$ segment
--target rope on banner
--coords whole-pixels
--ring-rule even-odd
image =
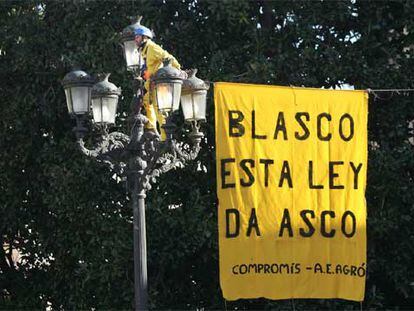
[[[373,94],[375,99],[386,100],[387,100],[391,99],[394,94],[395,93],[397,93],[399,95],[402,93],[409,92],[413,92],[414,90],[414,89],[406,88],[408,89],[373,89],[367,88],[369,89],[366,89],[369,94]],[[389,92],[391,93],[389,97],[387,98],[382,97],[377,94],[377,92]]]
[[[403,92],[407,92],[414,91],[414,89],[372,89],[368,88],[367,91],[370,92],[398,92],[396,93]]]

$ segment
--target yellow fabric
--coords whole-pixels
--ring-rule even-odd
[[[151,76],[163,65],[162,61],[166,58],[172,59],[172,66],[180,70],[180,65],[173,55],[170,54],[157,44],[151,40],[147,39],[145,46],[142,50],[142,56],[145,60],[149,76]],[[157,121],[160,125],[161,137],[161,140],[165,140],[166,137],[165,132],[161,127],[161,125],[165,123],[165,118],[159,113],[157,108],[155,104],[155,92],[151,89],[150,84],[151,82],[150,79],[145,82],[144,86],[147,92],[144,96],[143,101],[143,105],[147,116],[151,124],[147,124],[146,128],[155,129]]]
[[[228,300],[265,297],[271,299],[310,298],[340,298],[357,301],[364,300],[366,259],[366,207],[365,196],[367,161],[367,112],[368,94],[363,91],[342,91],[226,83],[214,83],[215,104],[218,208],[220,282],[224,297]]]
[[[157,44],[148,38],[142,51],[142,55],[146,60],[146,65],[149,72],[150,76],[155,73],[158,69],[162,67],[162,63],[163,59],[168,58],[172,60],[172,66],[180,70],[180,65],[173,55],[170,54]]]

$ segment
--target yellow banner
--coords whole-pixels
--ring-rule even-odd
[[[220,282],[224,297],[228,300],[263,297],[271,299],[304,298],[340,298],[359,301],[364,300],[366,265],[366,207],[365,196],[367,161],[367,117],[368,95],[363,91],[328,90],[228,83],[216,83],[214,89],[215,102],[218,212],[219,226]]]

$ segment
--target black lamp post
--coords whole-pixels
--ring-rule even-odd
[[[147,262],[145,216],[145,201],[146,193],[160,175],[178,166],[182,167],[188,161],[194,160],[200,151],[200,145],[203,135],[199,130],[199,123],[205,119],[207,85],[199,79],[197,86],[193,83],[184,79],[182,72],[174,68],[165,61],[165,66],[159,70],[152,78],[155,83],[158,110],[166,117],[166,122],[161,126],[166,130],[167,137],[165,141],[161,141],[158,135],[143,129],[148,120],[136,107],[140,105],[141,94],[143,94],[143,83],[133,83],[134,89],[134,97],[132,101],[131,131],[129,136],[119,132],[108,132],[108,126],[115,123],[116,111],[118,100],[121,90],[108,81],[108,74],[103,81],[93,85],[93,79],[83,71],[73,71],[66,75],[62,82],[65,91],[69,113],[76,118],[77,125],[74,129],[77,139],[77,145],[82,153],[99,161],[106,163],[118,174],[127,178],[129,192],[131,197],[133,213],[135,304],[135,310],[147,310]],[[124,29],[122,37],[127,65],[127,69],[132,72],[133,80],[140,81],[139,74],[140,56],[135,47],[131,42],[133,30],[139,22]],[[192,146],[189,151],[183,149],[174,136],[174,131],[176,127],[171,118],[172,112],[178,110],[181,101],[185,120],[191,125],[192,130],[189,136],[192,141]],[[92,107],[93,121],[101,131],[99,143],[92,149],[86,147],[83,139],[87,132],[83,121],[90,116],[90,107]],[[184,84],[186,90],[181,98],[181,89]]]

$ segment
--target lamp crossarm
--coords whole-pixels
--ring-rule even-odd
[[[163,174],[169,171],[178,167],[184,167],[187,162],[194,160],[197,156],[201,148],[199,142],[195,143],[191,150],[187,151],[183,149],[183,147],[177,144],[176,140],[172,140],[158,144],[159,148],[152,158],[148,163],[148,165],[143,172],[142,177],[143,182],[143,186],[146,190],[150,190],[152,188],[151,183],[154,184],[159,177]]]
[[[126,147],[129,143],[130,139],[129,136],[119,132],[113,132],[106,135],[101,136],[101,141],[92,149],[86,148],[83,138],[78,138],[77,143],[78,149],[85,155],[92,158],[96,159],[97,161],[105,163],[109,165],[111,170],[115,170],[119,173],[122,173],[125,166],[125,162],[124,160],[126,156]]]
[[[102,136],[100,141],[94,149],[88,149],[85,145],[83,138],[78,138],[77,143],[79,150],[85,155],[89,157],[98,158],[103,155],[111,152],[118,151],[124,151],[126,146],[130,142],[129,136],[119,132],[113,132],[109,134]]]

